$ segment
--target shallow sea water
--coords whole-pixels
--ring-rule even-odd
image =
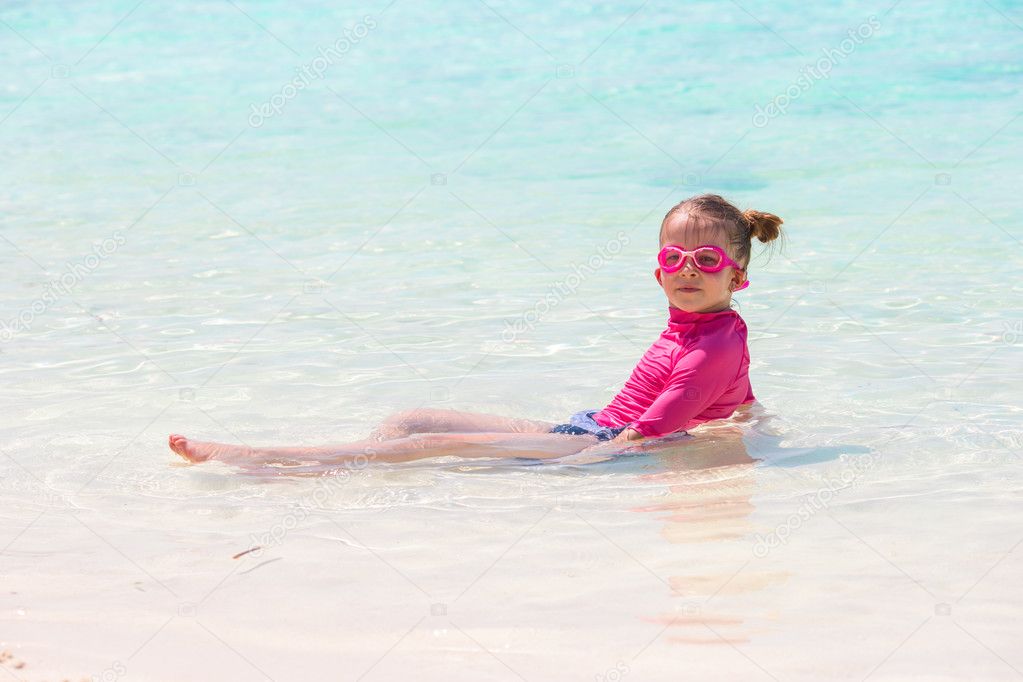
[[[335,6],[278,2],[6,4],[0,9],[0,147],[0,350],[2,437],[0,456],[0,649],[14,656],[0,665],[18,679],[582,679],[613,680],[1017,679],[1023,667],[1018,641],[1023,524],[1019,519],[1021,306],[1021,8],[1018,2],[801,5],[782,3],[397,3]],[[318,444],[363,438],[388,413],[427,405],[556,421],[608,402],[666,321],[666,304],[652,277],[659,219],[674,202],[706,190],[785,218],[786,248],[756,259],[736,304],[750,328],[751,380],[760,404],[747,417],[699,429],[670,451],[636,452],[594,465],[444,459],[337,469],[320,476],[183,463],[165,447],[167,433],[250,444]],[[301,90],[284,87],[345,36],[337,57]],[[784,114],[754,118],[782,94],[790,100]],[[831,58],[828,78],[807,78],[805,67]]]

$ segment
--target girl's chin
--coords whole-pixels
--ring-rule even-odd
[[[707,297],[701,292],[696,292],[688,293],[678,292],[670,298],[676,306],[682,308],[697,308],[707,304]]]
[[[694,313],[717,312],[729,309],[730,305],[729,301],[723,302],[717,305],[701,300],[696,300],[696,297],[689,297],[681,298],[677,297],[673,300],[669,300],[672,306],[686,312]]]

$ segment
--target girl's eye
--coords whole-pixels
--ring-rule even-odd
[[[664,260],[665,265],[669,266],[673,266],[678,263],[680,258],[678,253],[670,253],[665,255]]]
[[[705,266],[715,266],[720,262],[720,258],[716,252],[708,250],[706,251],[702,251],[697,253],[696,257],[699,264]]]

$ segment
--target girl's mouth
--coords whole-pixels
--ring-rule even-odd
[[[696,287],[679,287],[677,290],[682,292],[689,293],[700,291],[700,289]]]

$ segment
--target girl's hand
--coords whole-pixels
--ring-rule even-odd
[[[610,460],[613,455],[644,452],[654,452],[660,450],[670,450],[681,442],[690,440],[694,437],[684,431],[657,438],[646,438],[633,429],[628,428],[612,440],[599,442],[576,453],[559,459],[559,463],[584,464],[606,461]]]
[[[644,439],[643,435],[637,431],[631,428],[627,428],[610,442],[640,441]]]
[[[611,460],[612,455],[628,452],[633,444],[639,444],[635,441],[644,439],[642,435],[632,429],[627,429],[610,441],[601,441],[574,454],[560,459],[561,463],[584,464]]]

